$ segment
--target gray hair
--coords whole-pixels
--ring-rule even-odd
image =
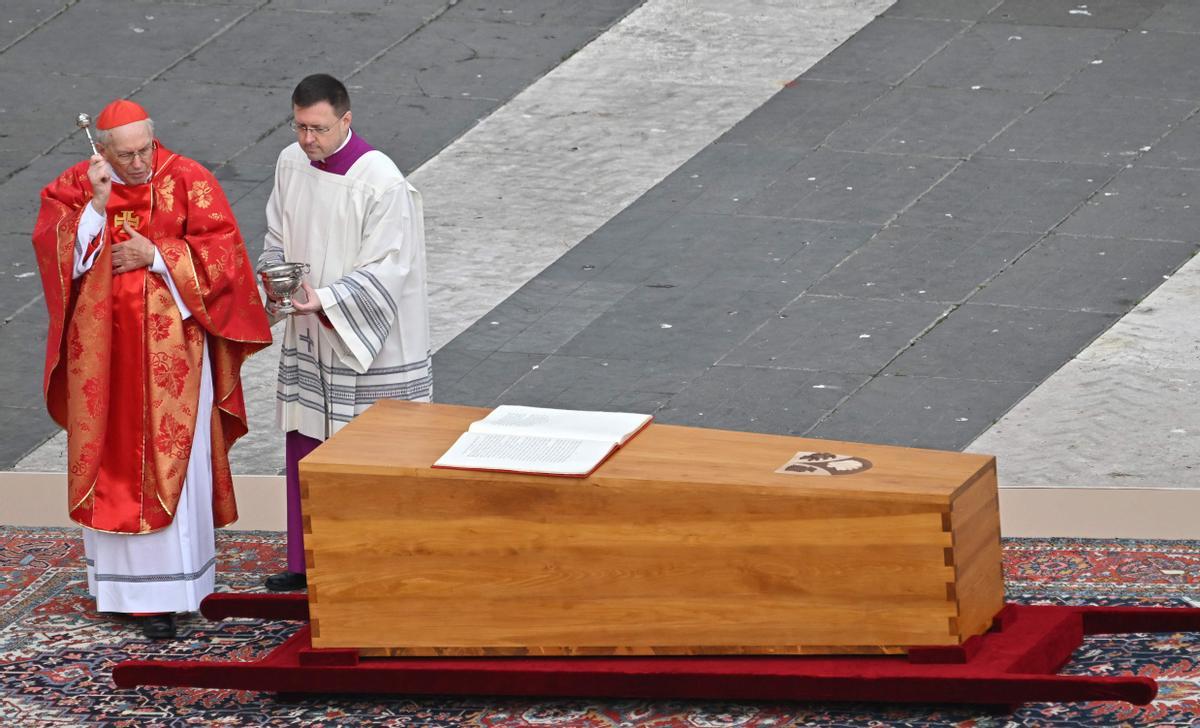
[[[111,129],[95,129],[95,140],[97,144],[108,146],[111,139]],[[148,126],[151,137],[153,138],[154,134],[154,123],[152,119],[148,117],[144,120]]]

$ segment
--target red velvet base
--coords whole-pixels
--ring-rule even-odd
[[[906,656],[776,656],[433,658],[360,658],[354,649],[312,649],[307,625],[262,660],[256,662],[130,661],[116,665],[113,675],[118,687],[149,685],[255,690],[289,693],[476,694],[489,695],[751,700],[972,703],[1012,706],[1031,701],[1119,700],[1143,706],[1154,698],[1158,685],[1148,677],[1063,676],[1056,674],[1087,634],[1200,630],[1200,609],[1023,606],[1009,604],[998,616],[993,630],[958,647],[915,648]],[[303,595],[219,594],[206,599],[201,612],[214,619],[230,616],[306,620],[308,606]]]

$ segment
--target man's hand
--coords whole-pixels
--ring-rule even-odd
[[[307,281],[301,281],[302,289],[305,295],[305,300],[302,302],[294,298],[292,300],[294,308],[294,314],[304,314],[317,313],[322,311],[323,307],[316,292]]]
[[[113,245],[112,262],[114,275],[132,271],[152,264],[154,260],[154,247],[150,240],[135,230],[127,222],[123,224],[125,232],[131,237],[127,240]]]
[[[93,195],[91,203],[98,214],[104,215],[107,203],[110,196],[112,183],[111,172],[108,164],[101,155],[95,154],[90,157],[87,175],[92,187]]]

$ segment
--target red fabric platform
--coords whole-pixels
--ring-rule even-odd
[[[1153,700],[1158,688],[1152,679],[1139,676],[1101,677],[1057,675],[1087,634],[1200,631],[1200,609],[1140,607],[1068,607],[1008,605],[998,616],[991,631],[958,647],[915,648],[900,656],[796,656],[360,658],[354,649],[312,649],[307,625],[263,659],[255,662],[209,661],[126,661],[114,667],[113,677],[119,687],[146,685],[255,690],[288,693],[477,694],[482,695],[817,701],[968,703],[1013,706],[1026,702],[1119,700],[1143,706]],[[240,617],[307,620],[305,595],[217,594],[206,599],[201,610],[208,618]]]

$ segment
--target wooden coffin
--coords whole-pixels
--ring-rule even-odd
[[[771,654],[900,653],[912,646],[955,645],[985,631],[1004,602],[995,461],[991,456],[651,424],[587,479],[431,468],[432,464],[485,409],[388,401],[378,403],[300,462],[313,647],[358,648],[363,655]],[[803,451],[858,458],[804,472],[777,472]],[[837,466],[859,472],[830,475]]]

